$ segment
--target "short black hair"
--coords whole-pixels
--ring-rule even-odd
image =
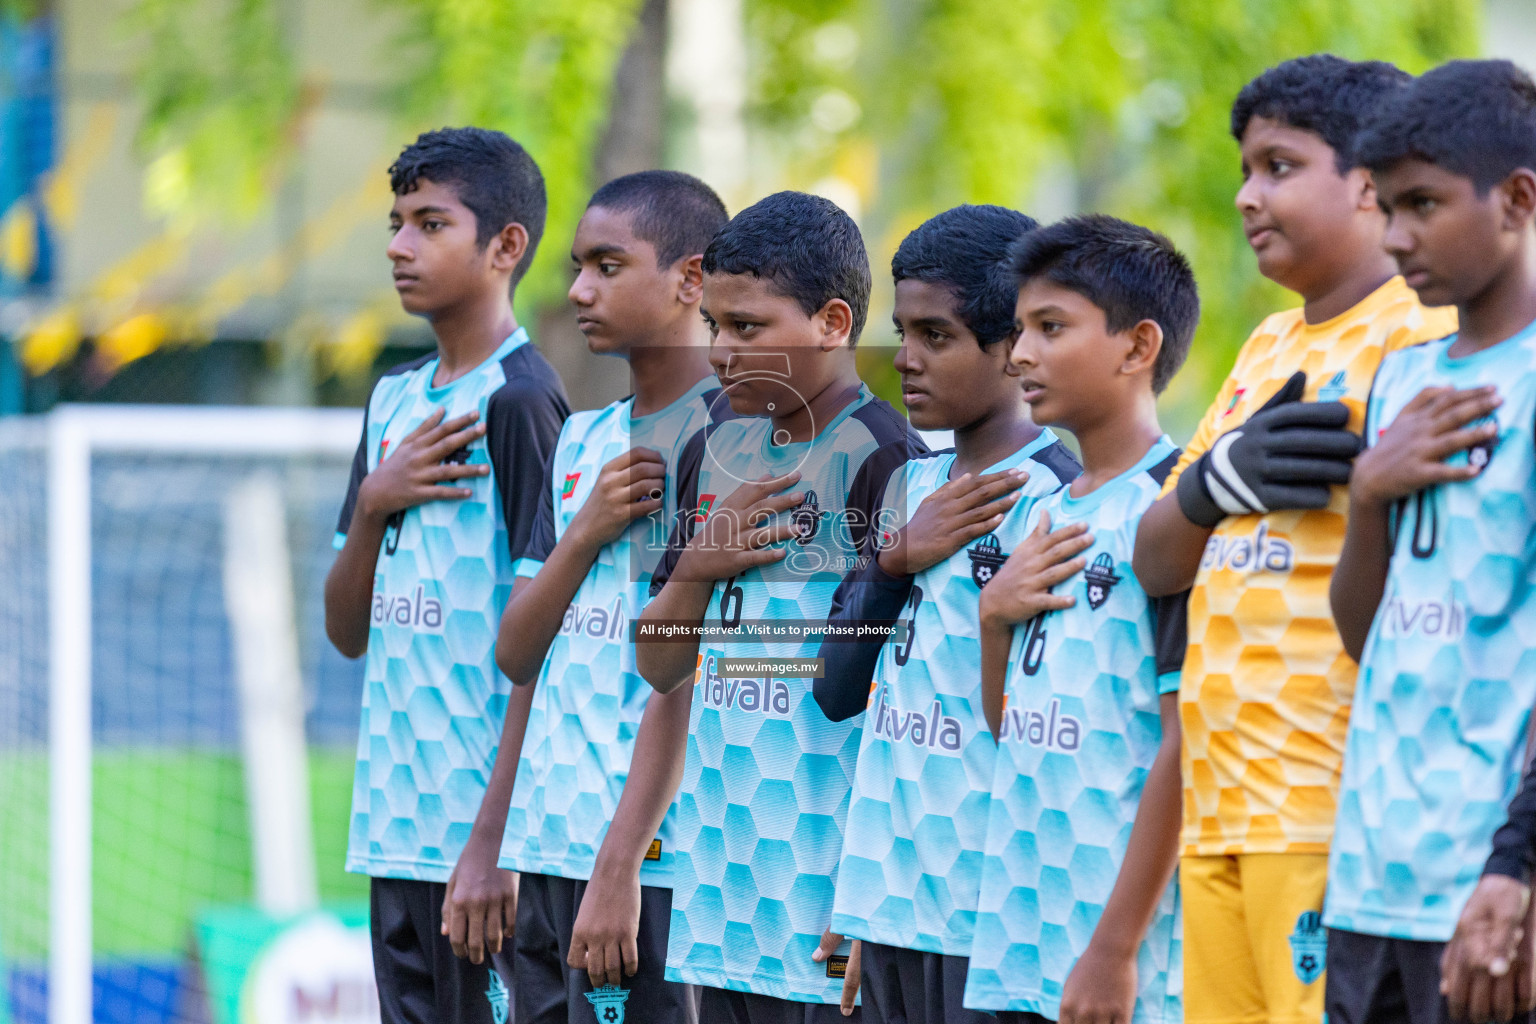
[[[701,254],[719,229],[729,220],[727,210],[718,195],[700,179],[682,172],[666,170],[648,170],[618,177],[601,186],[586,205],[631,214],[631,229],[636,237],[651,244],[656,251],[658,267],[665,268],[685,257]]]
[[[848,345],[855,346],[866,322],[872,276],[862,236],[852,218],[832,201],[803,192],[785,191],[770,195],[738,213],[715,236],[703,253],[704,273],[749,274],[769,282],[781,294],[795,300],[809,317],[834,298],[844,299],[853,313]]]
[[[1112,217],[1097,214],[1073,217],[1023,235],[1013,246],[1009,262],[1021,286],[1037,276],[1084,296],[1105,313],[1107,329],[1113,333],[1125,332],[1143,320],[1155,321],[1163,331],[1162,347],[1153,367],[1153,394],[1161,394],[1186,359],[1200,311],[1196,282],[1188,261],[1166,237],[1149,229]]]
[[[1331,54],[1315,54],[1289,60],[1270,68],[1249,82],[1239,93],[1232,106],[1230,126],[1232,137],[1240,142],[1252,118],[1261,116],[1319,136],[1334,150],[1336,167],[1341,175],[1360,165],[1357,148],[1360,131],[1368,124],[1386,98],[1403,89],[1413,77],[1391,63],[1379,61],[1350,61]]]
[[[1389,103],[1362,135],[1361,160],[1370,170],[1382,170],[1405,159],[1419,159],[1471,180],[1480,196],[1521,167],[1536,170],[1536,85],[1530,76],[1508,60],[1460,60],[1449,62],[1423,74]]]
[[[511,222],[521,224],[529,234],[527,250],[512,274],[513,283],[519,281],[531,263],[544,230],[547,208],[547,198],[543,176],[537,164],[522,146],[500,131],[464,126],[425,132],[403,150],[389,170],[392,192],[398,196],[414,191],[422,178],[454,189],[460,202],[475,215],[477,244],[482,248]]]
[[[1014,325],[1018,280],[1005,267],[1011,246],[1021,235],[1039,226],[1030,216],[1001,206],[965,204],[939,213],[908,234],[896,251],[890,267],[896,284],[908,278],[945,286],[953,292],[959,316],[984,349],[1010,336]]]

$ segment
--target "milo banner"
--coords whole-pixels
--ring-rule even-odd
[[[380,1019],[372,965],[367,906],[341,911],[319,911],[281,920],[250,908],[228,908],[203,913],[197,925],[200,958],[212,1024],[376,1024]]]

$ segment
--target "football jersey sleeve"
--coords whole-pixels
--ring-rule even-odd
[[[686,444],[678,459],[676,487],[678,502],[674,523],[667,545],[653,573],[649,591],[651,598],[658,594],[675,568],[682,551],[690,541],[699,516],[699,479],[706,448],[708,427],[697,432]]]
[[[1180,593],[1150,600],[1154,625],[1154,653],[1159,689],[1161,694],[1178,693],[1187,646],[1187,607],[1189,594],[1187,590]]]
[[[555,523],[552,482],[554,478],[554,456],[553,452],[543,474],[540,498],[527,543],[521,553],[516,556],[514,567],[515,575],[532,578],[553,550],[557,541]]]
[[[877,560],[880,531],[877,525],[866,534],[867,555],[861,548],[859,564],[845,576],[833,595],[828,618],[829,626],[851,628],[861,624],[896,621],[909,598],[915,578],[911,574],[893,575],[882,569]],[[829,633],[823,640],[817,656],[823,659],[823,675],[813,681],[813,694],[822,711],[833,722],[853,717],[865,708],[870,686],[886,639],[882,636],[849,639],[846,634]],[[899,468],[889,476],[880,510],[892,509],[892,491],[905,488],[905,474]]]
[[[569,409],[562,395],[531,382],[526,384],[515,381],[497,391],[489,400],[486,415],[486,443],[503,515],[510,554],[516,559],[528,547],[543,492],[547,492],[548,465]]]
[[[1536,863],[1536,765],[1527,770],[1519,790],[1509,804],[1507,820],[1494,834],[1491,853],[1482,873],[1506,875],[1529,885]]]
[[[367,411],[365,410],[360,439],[351,466],[348,485],[338,519],[333,545],[338,550],[343,546],[355,508],[359,489],[368,472],[367,459],[368,431]]]

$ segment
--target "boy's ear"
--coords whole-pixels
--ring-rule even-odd
[[[677,294],[678,301],[685,305],[698,305],[702,298],[702,254],[696,254],[682,259],[675,266],[681,271]]]
[[[832,298],[812,318],[819,323],[821,332],[820,347],[825,351],[847,346],[853,326],[853,314],[850,306],[843,298]]]
[[[1121,369],[1121,373],[1131,376],[1145,372],[1150,374],[1160,352],[1163,340],[1163,332],[1161,327],[1155,320],[1143,319],[1131,327],[1125,334],[1128,345]]]
[[[1361,167],[1351,168],[1347,176],[1356,190],[1356,206],[1359,211],[1381,214],[1380,207],[1372,173],[1368,169]]]
[[[1536,172],[1529,168],[1517,168],[1498,187],[1502,197],[1504,229],[1514,231],[1528,230],[1536,215]]]
[[[499,271],[509,273],[513,272],[522,259],[528,248],[529,237],[527,229],[520,223],[510,222],[489,243],[492,267]]]

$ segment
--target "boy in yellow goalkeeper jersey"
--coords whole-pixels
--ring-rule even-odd
[[[1455,331],[1454,311],[1423,308],[1382,247],[1384,223],[1370,174],[1355,161],[1355,136],[1382,100],[1410,79],[1391,65],[1318,55],[1278,64],[1247,85],[1234,103],[1231,128],[1240,145],[1244,180],[1235,200],[1262,274],[1302,295],[1304,306],[1270,316],[1255,329],[1157,501],[1143,518],[1135,549],[1135,572],[1150,596],[1190,588],[1189,643],[1180,690],[1184,824],[1180,874],[1184,907],[1185,1007],[1187,1024],[1317,1024],[1323,1012],[1325,938],[1321,913],[1343,751],[1356,670],[1332,624],[1327,588],[1344,539],[1348,473],[1372,380],[1383,354]]]

